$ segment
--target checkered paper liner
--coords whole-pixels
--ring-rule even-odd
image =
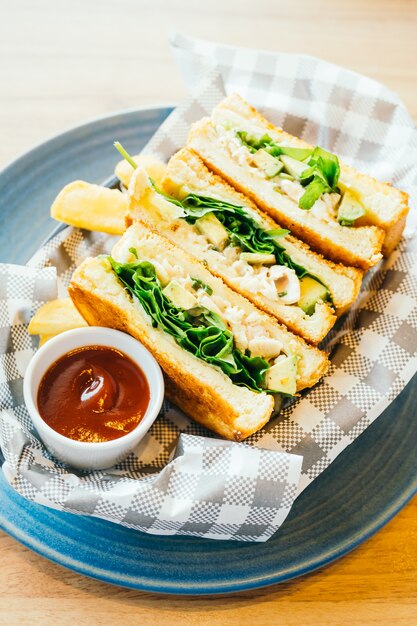
[[[415,125],[406,108],[397,95],[378,82],[355,72],[307,55],[268,52],[234,47],[186,37],[174,32],[170,42],[191,93],[204,82],[203,78],[214,68],[221,79],[200,104],[210,112],[219,89],[228,94],[236,92],[265,114],[274,124],[314,145],[319,145],[335,152],[347,163],[366,173],[383,181],[388,181],[408,192],[415,207],[417,176],[417,135]],[[177,123],[177,140],[186,137],[185,126],[193,114],[189,110],[183,120]]]
[[[0,446],[5,457],[4,472],[11,485],[24,496],[36,502],[68,511],[101,517],[145,532],[265,542],[282,524],[296,496],[378,417],[409,381],[417,368],[417,238],[410,235],[386,262],[367,274],[358,302],[327,338],[325,345],[332,353],[330,371],[320,384],[285,408],[280,416],[242,444],[220,441],[166,402],[152,429],[134,454],[112,470],[87,473],[70,471],[49,456],[34,432],[22,400],[22,373],[37,346],[26,331],[28,320],[41,303],[64,293],[73,270],[85,256],[109,251],[113,240],[106,236],[68,228],[38,252],[27,267],[0,266],[2,348],[0,372],[1,396]],[[237,91],[254,104],[266,103],[272,110],[267,114],[286,129],[336,152],[368,172],[406,188],[415,198],[417,137],[412,121],[398,98],[373,81],[313,58],[244,51],[174,36],[173,45],[189,80],[209,71],[203,82],[193,87],[193,95],[165,121],[146,149],[164,159],[184,144],[190,123],[209,113],[226,92]],[[220,70],[210,69],[214,59]]]
[[[116,238],[68,227],[44,246],[25,267],[4,264],[0,266],[0,337],[0,447],[5,459],[3,470],[6,478],[13,488],[29,500],[61,510],[103,518],[131,528],[158,535],[178,534],[217,539],[231,539],[245,541],[266,541],[283,523],[294,501],[301,472],[302,458],[296,455],[220,440],[181,413],[166,400],[156,421],[137,449],[118,465],[107,471],[81,472],[72,470],[60,463],[49,454],[35,432],[23,401],[23,374],[36,349],[37,340],[27,332],[28,321],[44,302],[67,295],[67,287],[73,271],[86,256],[109,253]]]

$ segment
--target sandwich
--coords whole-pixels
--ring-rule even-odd
[[[189,132],[188,147],[195,151],[210,168],[252,199],[255,203],[294,235],[307,242],[311,247],[330,259],[367,270],[380,260],[382,252],[388,256],[401,238],[409,208],[406,194],[340,163],[337,156],[319,147],[314,147],[274,126],[238,95],[230,95],[213,110],[212,116],[194,124]]]
[[[127,332],[142,342],[155,357],[164,371],[167,396],[186,413],[204,426],[229,439],[240,441],[261,428],[270,418],[274,410],[274,398],[292,396],[316,383],[328,369],[327,355],[278,324],[276,320],[233,291],[191,256],[142,224],[137,222],[128,229],[112,251],[112,255],[86,259],[74,272],[69,288],[69,293],[77,309],[89,324],[115,328]]]
[[[210,172],[196,154],[187,149],[181,149],[169,162],[159,188],[143,168],[134,172],[129,189],[126,218],[128,226],[138,219],[156,230],[203,263],[233,289],[237,291],[292,330],[313,344],[319,343],[327,334],[337,319],[355,300],[361,286],[362,272],[356,268],[348,267],[328,261],[283,229],[267,215],[260,212],[255,204],[216,175]]]

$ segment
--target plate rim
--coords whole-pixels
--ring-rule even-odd
[[[341,548],[326,554],[321,558],[317,558],[311,563],[295,570],[289,574],[270,575],[258,581],[249,580],[245,582],[223,583],[219,589],[219,581],[208,587],[200,586],[194,589],[186,588],[177,583],[176,587],[169,588],[148,581],[144,584],[133,580],[129,577],[122,581],[105,574],[105,570],[92,567],[86,568],[78,561],[64,557],[60,559],[50,547],[43,544],[38,548],[39,542],[22,532],[16,532],[0,519],[0,529],[24,546],[49,561],[90,579],[120,587],[159,594],[165,596],[182,596],[186,597],[197,596],[201,597],[218,595],[225,596],[241,592],[266,588],[296,579],[309,574],[313,574],[322,568],[332,564],[358,547],[369,539],[391,521],[402,508],[408,504],[417,493],[417,475],[415,485],[411,485],[404,499],[396,501],[396,506],[386,508],[387,515],[376,518],[375,523],[368,525],[366,532],[353,539],[350,543],[340,544]],[[131,532],[139,532],[132,529]]]
[[[49,134],[42,140],[32,143],[24,152],[19,154],[11,160],[6,161],[6,163],[0,167],[0,178],[5,174],[13,167],[19,164],[20,161],[31,155],[39,149],[44,147],[48,144],[79,131],[96,123],[104,122],[113,118],[147,111],[175,108],[179,103],[173,101],[152,103],[148,105],[140,105],[136,107],[129,107],[120,109],[94,117],[88,117],[85,121],[65,127],[62,131]],[[48,237],[49,233],[44,236]]]
[[[183,587],[179,581],[169,587],[159,584],[154,584],[149,578],[145,583],[129,578],[125,580],[116,579],[110,574],[106,575],[106,571],[70,558],[56,551],[46,544],[39,544],[38,540],[13,525],[0,516],[0,528],[7,534],[31,550],[50,561],[92,579],[118,586],[167,595],[199,596],[226,595],[254,589],[260,589],[296,578],[315,571],[334,562],[348,553],[370,538],[391,520],[412,498],[417,492],[417,475],[410,481],[406,490],[402,490],[397,499],[389,503],[381,513],[377,514],[369,524],[348,541],[341,542],[331,551],[324,552],[290,572],[275,574],[269,574],[260,579],[247,579],[233,582],[227,581],[221,583],[217,580],[208,586],[201,584],[197,588]],[[156,111],[172,109],[174,103],[158,103],[114,111],[88,120],[80,124],[75,125],[51,136],[33,146],[13,160],[0,170],[0,179],[24,159],[33,157],[33,153],[47,145],[100,122],[105,122],[114,118],[137,114],[146,111]],[[44,233],[47,238],[52,233]],[[413,384],[413,378],[407,386]]]

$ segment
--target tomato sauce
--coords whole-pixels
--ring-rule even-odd
[[[59,358],[47,371],[43,377],[39,386],[37,398],[38,411],[43,419],[52,429],[71,439],[86,442],[104,442],[120,438],[133,430],[143,418],[150,401],[150,391],[147,379],[141,368],[126,355],[116,349],[104,346],[89,346],[76,349]]]

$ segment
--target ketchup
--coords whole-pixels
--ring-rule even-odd
[[[150,392],[148,382],[142,370],[125,354],[113,348],[102,346],[89,346],[76,349],[59,358],[47,371],[40,382],[37,398],[38,411],[43,419],[52,429],[71,439],[86,442],[103,442],[117,439],[130,432],[138,425],[145,413],[150,401]]]

